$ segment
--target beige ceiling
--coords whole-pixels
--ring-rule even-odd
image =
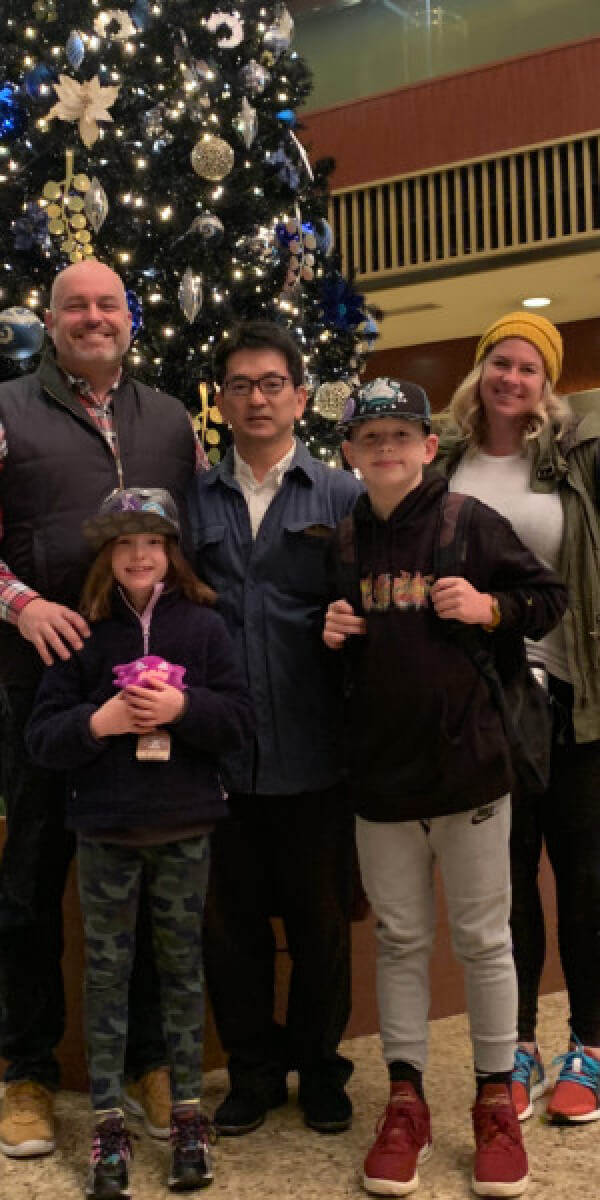
[[[544,295],[552,298],[552,304],[539,311],[557,324],[600,316],[600,250],[591,250],[583,253],[520,265],[499,267],[489,271],[368,291],[368,300],[381,308],[386,315],[380,326],[379,350],[476,335],[500,314],[520,307],[523,297]],[[423,305],[429,306],[420,312],[403,312]]]

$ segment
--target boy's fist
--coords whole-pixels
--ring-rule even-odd
[[[493,617],[493,597],[489,594],[479,592],[463,577],[445,577],[437,580],[431,589],[431,598],[435,612],[442,619],[453,619],[469,624],[491,625]]]
[[[356,616],[352,607],[346,600],[340,599],[329,605],[326,613],[323,637],[325,644],[332,649],[339,649],[344,643],[348,635],[364,635],[366,631],[366,622],[364,618]]]

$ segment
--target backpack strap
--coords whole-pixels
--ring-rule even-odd
[[[456,620],[443,621],[445,632],[463,651],[471,660],[486,682],[493,701],[500,715],[506,737],[513,759],[524,760],[523,739],[514,718],[495,664],[493,641],[483,641],[479,628]],[[470,525],[476,502],[473,497],[447,492],[442,499],[437,543],[434,548],[434,573],[436,579],[445,576],[464,576],[468,546]]]
[[[358,557],[355,526],[353,515],[351,514],[342,519],[336,530],[337,550],[336,559],[336,599],[343,598],[351,604],[356,615],[360,614],[362,606],[358,568]]]
[[[475,498],[461,493],[446,491],[441,499],[438,529],[434,549],[433,573],[436,579],[448,576],[464,576],[468,549],[471,520],[475,505]]]

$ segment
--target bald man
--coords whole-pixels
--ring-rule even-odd
[[[45,352],[38,371],[0,386],[0,731],[1,791],[6,805],[7,837],[0,869],[0,1056],[8,1061],[0,1122],[0,1150],[12,1158],[50,1153],[55,1148],[53,1097],[59,1085],[59,1070],[54,1051],[64,1032],[64,995],[61,968],[62,940],[61,902],[74,842],[63,826],[65,776],[33,767],[24,748],[23,733],[43,665],[76,653],[90,630],[77,611],[79,594],[91,556],[81,534],[82,521],[117,487],[148,486],[169,489],[185,522],[184,493],[201,459],[186,410],[178,400],[134,380],[121,369],[130,341],[131,320],[122,280],[102,262],[88,261],[68,267],[55,278],[46,324],[53,345]],[[143,920],[138,931],[140,951],[132,982],[127,1072],[134,1082],[129,1100],[154,1136],[168,1137],[169,1092],[149,931]]]

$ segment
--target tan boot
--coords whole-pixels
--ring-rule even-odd
[[[136,1081],[126,1085],[123,1101],[126,1109],[142,1119],[146,1130],[152,1137],[167,1140],[170,1134],[171,1093],[169,1068],[164,1066],[149,1072]]]
[[[27,1080],[7,1083],[5,1089],[0,1116],[0,1149],[5,1155],[16,1158],[45,1155],[53,1152],[55,1148],[54,1107],[53,1093],[40,1084]]]

